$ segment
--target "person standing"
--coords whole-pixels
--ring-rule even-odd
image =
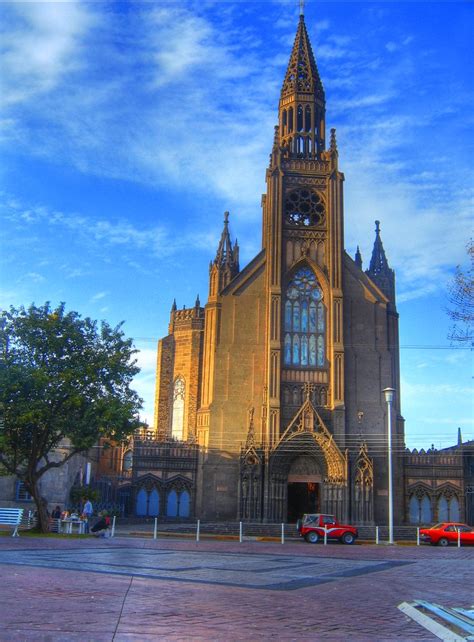
[[[83,516],[85,523],[84,533],[89,534],[89,521],[93,513],[93,507],[91,501],[87,498],[83,508]]]

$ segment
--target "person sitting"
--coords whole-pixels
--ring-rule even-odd
[[[52,532],[60,532],[60,524],[59,520],[61,519],[62,515],[61,511],[60,506],[56,506],[56,507],[52,512],[49,521],[49,530]]]
[[[107,514],[103,514],[93,527],[92,526],[91,532],[95,535],[99,537],[106,537],[110,536],[109,530],[111,522],[110,518]]]

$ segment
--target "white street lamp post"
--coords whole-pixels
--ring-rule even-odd
[[[383,390],[383,391],[387,405],[387,425],[388,447],[388,508],[389,544],[394,544],[393,533],[393,485],[392,462],[392,452],[391,407],[395,390],[389,387]]]

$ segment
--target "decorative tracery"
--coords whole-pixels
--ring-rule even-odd
[[[284,313],[284,362],[287,366],[291,365],[302,367],[308,366],[319,367],[325,367],[325,309],[322,299],[322,291],[312,270],[308,267],[302,267],[295,274],[287,286]]]
[[[311,227],[323,224],[325,211],[323,202],[319,194],[313,190],[305,189],[292,190],[286,197],[285,202],[285,221],[287,225],[301,227]]]
[[[172,424],[172,437],[179,440],[183,440],[184,428],[184,417],[185,395],[185,382],[183,376],[178,376],[174,382],[173,393]]]

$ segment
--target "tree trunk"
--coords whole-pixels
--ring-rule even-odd
[[[32,497],[36,505],[38,520],[38,529],[44,533],[49,533],[49,518],[47,508],[47,503],[46,498],[42,497],[37,486],[38,479],[36,478],[24,480],[25,486]]]

